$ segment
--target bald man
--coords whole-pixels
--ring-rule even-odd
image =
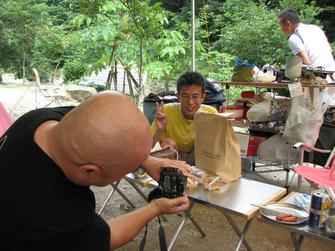
[[[115,92],[101,92],[75,108],[71,107],[46,108],[32,111],[24,115],[15,122],[0,139],[0,196],[2,202],[0,208],[0,250],[18,250],[22,251],[53,250],[107,251],[119,247],[134,238],[149,221],[160,214],[173,213],[186,210],[189,204],[187,197],[168,199],[163,198],[154,200],[146,206],[130,213],[110,220],[106,222],[95,213],[95,201],[93,192],[89,189],[89,185],[104,186],[110,184],[132,171],[143,162],[147,172],[159,179],[159,167],[170,162],[148,157],[152,143],[152,137],[147,120],[135,105],[125,96]]]

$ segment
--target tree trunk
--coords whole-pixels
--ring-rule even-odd
[[[23,55],[22,70],[23,71],[22,74],[23,84],[25,84],[26,72],[26,66],[25,68],[26,60],[26,53],[24,49],[23,51]]]
[[[134,93],[131,79],[130,75],[131,75],[129,71],[130,70],[126,70],[127,74],[126,73],[129,87],[129,91],[131,96],[134,97]]]
[[[118,45],[114,44],[111,55],[109,60],[109,64],[107,64],[111,67],[111,71],[110,69],[106,82],[105,90],[106,88],[106,90],[110,90],[111,88],[111,84],[113,80],[114,69],[113,68],[111,64],[112,64],[113,61],[114,63],[114,54],[117,47],[117,46]]]
[[[141,38],[140,41],[140,59],[138,73],[139,80],[138,87],[138,101],[143,100],[144,96],[145,96],[144,93],[142,74],[143,60],[143,41]]]
[[[123,83],[123,93],[125,93],[126,77],[126,70],[124,70]]]
[[[107,77],[105,89],[108,90],[112,89],[111,88],[111,86],[112,74],[113,74],[111,69],[108,74],[108,77]]]
[[[116,90],[118,89],[117,84],[118,79],[117,78],[117,72],[118,74],[117,69],[118,62],[115,60],[114,64],[114,68],[113,75],[112,74],[114,85],[114,89]]]

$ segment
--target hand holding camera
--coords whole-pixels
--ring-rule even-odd
[[[149,193],[148,200],[150,201],[153,199],[162,198],[160,197],[169,198],[175,198],[183,196],[186,185],[187,179],[178,168],[168,167],[164,167],[166,168],[161,169],[160,175],[159,186]]]

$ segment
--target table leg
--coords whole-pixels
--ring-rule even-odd
[[[205,236],[206,238],[206,235],[202,228],[201,227],[194,218],[190,215],[188,215],[188,217],[193,224],[201,235],[203,239]]]
[[[176,232],[172,238],[170,242],[168,247],[168,251],[170,251],[172,248],[180,233],[182,229],[186,222],[187,218],[189,218],[199,232],[203,238],[207,236],[200,226],[191,215],[191,211],[194,205],[194,204],[192,201],[189,208],[184,214],[183,219],[178,228]]]
[[[144,200],[148,201],[147,197],[144,193],[135,183],[135,182],[127,177],[124,177],[125,180],[139,193]]]
[[[243,241],[244,246],[250,251],[252,250],[250,246],[245,238],[245,237],[247,233],[249,228],[252,221],[252,219],[248,220],[245,224],[242,230],[242,233],[230,215],[224,213],[225,216],[237,235],[241,238],[240,239],[235,250],[238,251],[240,248]]]
[[[115,191],[114,186],[111,192],[110,192],[107,198],[100,209],[98,213],[98,215],[102,215],[101,214],[107,204],[114,193]],[[120,180],[116,182],[115,183],[116,187],[120,182]]]
[[[294,250],[296,251],[300,251],[300,250],[304,237],[305,236],[301,235],[296,236],[298,235],[294,232],[291,232],[291,238],[294,245]]]
[[[114,189],[115,190],[119,193],[122,198],[134,209],[137,207],[127,198],[127,196],[116,186],[118,185],[113,184],[112,185]]]
[[[168,251],[170,251],[172,248],[180,233],[183,227],[186,222],[187,218],[187,216],[185,213],[183,219],[178,228],[176,232],[172,238],[168,246]]]

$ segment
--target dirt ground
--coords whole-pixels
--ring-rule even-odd
[[[194,249],[208,251],[235,250],[238,239],[224,215],[216,209],[201,205],[195,204],[192,213],[193,217],[200,225],[206,233],[206,237],[202,238],[189,219],[184,226],[172,250],[194,251]],[[61,100],[55,101],[54,97],[47,97],[38,91],[36,93],[34,87],[21,86],[6,86],[0,85],[0,100],[11,113],[15,119],[25,112],[38,107],[76,104],[76,101],[66,100]],[[247,239],[253,250],[259,251],[276,250],[283,251],[294,250],[290,236],[290,232],[275,225],[262,222],[256,217],[253,221],[250,227],[247,235]],[[112,198],[102,213],[102,217],[106,219],[127,213],[132,210],[126,202],[118,193],[114,193]],[[334,244],[311,239],[306,237],[303,242],[301,250],[312,251],[326,251],[335,250]],[[148,234],[145,250],[159,250],[158,227],[158,223],[156,219],[149,223]],[[179,225],[182,219],[182,215],[168,215],[163,223],[165,229],[167,242],[169,242]],[[122,180],[119,187],[124,194],[133,202],[136,207],[141,207],[146,203],[139,195],[126,181]],[[111,190],[111,185],[103,188],[96,187],[92,187],[96,197],[98,212]],[[118,250],[122,251],[131,250],[138,250],[144,231],[142,231],[135,239]],[[271,173],[263,174],[267,179],[282,185],[284,181],[284,172],[280,173]],[[266,181],[249,170],[248,165],[244,165],[243,173],[244,177]],[[240,228],[246,220],[236,216],[232,216]],[[312,189],[305,183],[303,187],[303,191],[309,193]],[[142,187],[143,191],[147,194],[151,189],[147,187]],[[296,178],[295,176],[290,184],[296,184]],[[247,250],[242,244],[241,250]],[[294,191],[294,185],[289,189]]]

